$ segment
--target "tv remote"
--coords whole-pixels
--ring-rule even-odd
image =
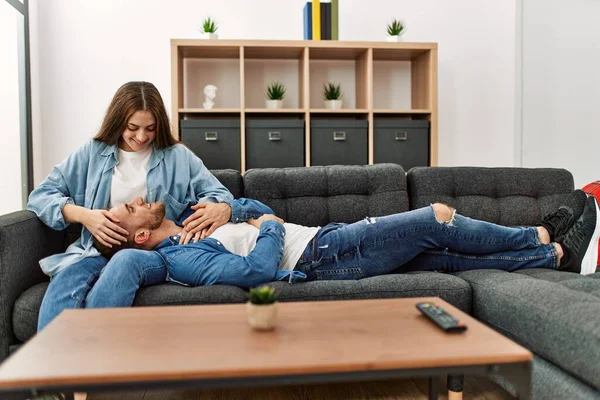
[[[466,325],[465,325],[449,314],[445,310],[431,302],[423,302],[417,304],[417,309],[424,315],[436,324],[443,330],[447,332],[452,333],[462,332],[467,329]]]

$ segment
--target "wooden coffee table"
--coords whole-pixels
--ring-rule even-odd
[[[223,305],[71,310],[65,311],[0,366],[0,391],[31,394],[43,392],[87,392],[132,389],[153,389],[171,387],[199,387],[270,386],[401,378],[499,374],[511,381],[523,400],[530,397],[532,353],[438,298],[395,299],[280,303],[277,329],[269,332],[255,332],[248,326],[244,304]],[[464,322],[469,330],[459,334],[447,334],[421,315],[414,305],[421,301],[433,301]],[[430,398],[437,398],[436,379],[430,379]]]

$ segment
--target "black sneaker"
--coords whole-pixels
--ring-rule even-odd
[[[557,210],[545,216],[542,220],[539,225],[543,226],[550,233],[550,239],[552,242],[561,241],[566,233],[573,224],[573,223],[579,219],[583,212],[587,197],[587,194],[583,191],[578,189],[572,192],[561,207]]]
[[[595,197],[591,196],[587,198],[582,215],[566,234],[561,244],[565,252],[565,257],[559,269],[579,273],[583,275],[595,273],[598,254],[598,240],[600,236],[600,211]]]

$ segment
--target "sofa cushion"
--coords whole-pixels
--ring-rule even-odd
[[[549,270],[524,270],[518,273],[510,273],[502,271],[473,270],[454,274],[471,284],[473,292],[473,315],[558,366],[592,386],[600,390],[600,279],[597,273],[591,276],[584,276],[572,273]]]
[[[407,179],[410,196],[410,204],[412,209],[423,207],[435,202],[445,203],[457,209],[458,214],[507,226],[533,225],[539,222],[542,216],[555,210],[574,188],[573,176],[569,171],[562,169],[540,168],[491,168],[469,167],[415,167],[408,172]]]
[[[170,283],[141,288],[138,292],[134,301],[134,306],[157,306],[178,305],[211,304],[244,303],[247,299],[247,292],[240,288],[226,285],[204,286],[192,288]],[[33,336],[37,330],[38,315],[42,300],[49,283],[43,283],[34,286],[22,293],[15,303],[13,311],[13,327],[15,335],[20,341],[24,342]]]
[[[400,298],[436,296],[442,298],[457,307],[468,313],[471,311],[471,287],[464,281],[454,276],[435,272],[414,272],[416,273],[392,274],[356,280],[322,281],[315,281],[292,284],[284,282],[273,282],[279,301],[305,301],[328,300],[367,299],[380,298]]]
[[[246,197],[258,200],[271,207],[278,216],[289,222],[310,226],[324,226],[330,222],[354,222],[369,216],[379,216],[408,211],[408,195],[406,191],[406,179],[404,171],[398,164],[378,164],[365,166],[323,166],[268,169],[251,169],[244,174],[244,189]]]

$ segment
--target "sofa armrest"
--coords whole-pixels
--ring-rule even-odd
[[[49,279],[42,271],[39,265],[39,260],[49,255],[64,251],[65,231],[55,231],[43,224],[33,212],[27,211],[19,211],[0,216],[0,362],[8,356],[8,347],[18,342],[13,333],[12,320],[13,306],[17,298],[25,291],[36,284],[47,281]]]

